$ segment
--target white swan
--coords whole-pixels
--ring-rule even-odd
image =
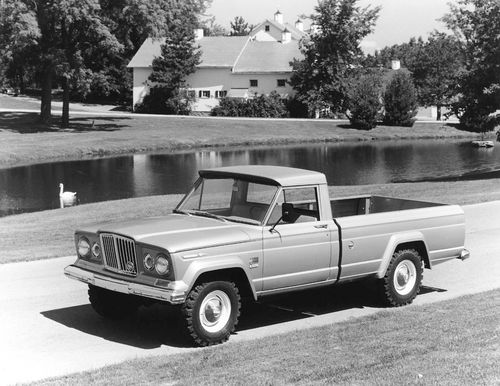
[[[65,201],[74,201],[76,198],[76,192],[70,192],[68,191],[64,192],[64,186],[61,182],[59,185],[60,189],[59,198]]]

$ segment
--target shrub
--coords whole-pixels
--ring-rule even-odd
[[[394,75],[387,86],[384,96],[384,106],[385,110],[384,123],[389,125],[412,126],[415,120],[414,118],[417,112],[417,93],[410,74],[406,71],[402,70],[398,70]]]
[[[186,96],[181,95],[178,90],[174,90],[167,88],[158,86],[150,88],[149,93],[144,98],[142,102],[137,104],[136,105],[134,110],[138,113],[164,114],[169,115],[175,114],[182,115],[188,115],[191,111],[191,99]]]
[[[293,118],[308,118],[308,113],[309,113],[307,104],[306,104],[300,100],[295,96],[287,99],[285,104],[288,111],[289,116]]]
[[[348,111],[347,115],[352,126],[357,129],[366,130],[371,130],[376,126],[382,107],[381,97],[382,87],[382,79],[379,73],[372,72],[357,74],[349,79],[349,89],[347,93],[347,105]]]
[[[289,116],[285,105],[278,93],[273,91],[267,96],[263,94],[250,99],[224,98],[220,100],[219,106],[214,107],[211,111],[212,116],[252,117],[271,117],[276,118]]]

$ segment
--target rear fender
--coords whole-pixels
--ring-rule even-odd
[[[404,244],[418,242],[422,244],[425,249],[425,256],[421,256],[425,263],[426,267],[430,268],[428,257],[429,256],[424,236],[421,232],[416,231],[412,232],[407,232],[391,236],[388,243],[383,255],[381,264],[377,273],[377,278],[383,278],[385,275],[390,262],[394,253],[400,244]]]

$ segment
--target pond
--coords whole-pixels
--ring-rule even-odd
[[[321,171],[326,174],[329,185],[349,185],[372,184],[411,181],[471,179],[478,178],[500,178],[500,148],[478,149],[471,146],[469,141],[415,140],[410,141],[394,141],[326,144],[301,146],[269,147],[246,149],[224,149],[162,154],[146,154],[80,161],[50,163],[4,169],[0,169],[0,216],[56,208],[60,207],[59,196],[59,183],[64,183],[65,190],[76,191],[80,204],[117,199],[152,195],[184,193],[196,178],[198,169],[243,164],[263,164],[289,166]]]

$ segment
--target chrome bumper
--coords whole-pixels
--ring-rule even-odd
[[[69,265],[64,270],[64,274],[69,278],[77,280],[82,282],[113,291],[127,294],[131,294],[168,302],[172,304],[180,304],[184,302],[186,297],[184,291],[176,291],[173,289],[153,287],[136,283],[132,283],[122,280],[103,276],[83,269],[73,265]]]
[[[463,249],[459,257],[458,258],[463,261],[464,260],[468,259],[470,257],[470,253],[467,249]]]

